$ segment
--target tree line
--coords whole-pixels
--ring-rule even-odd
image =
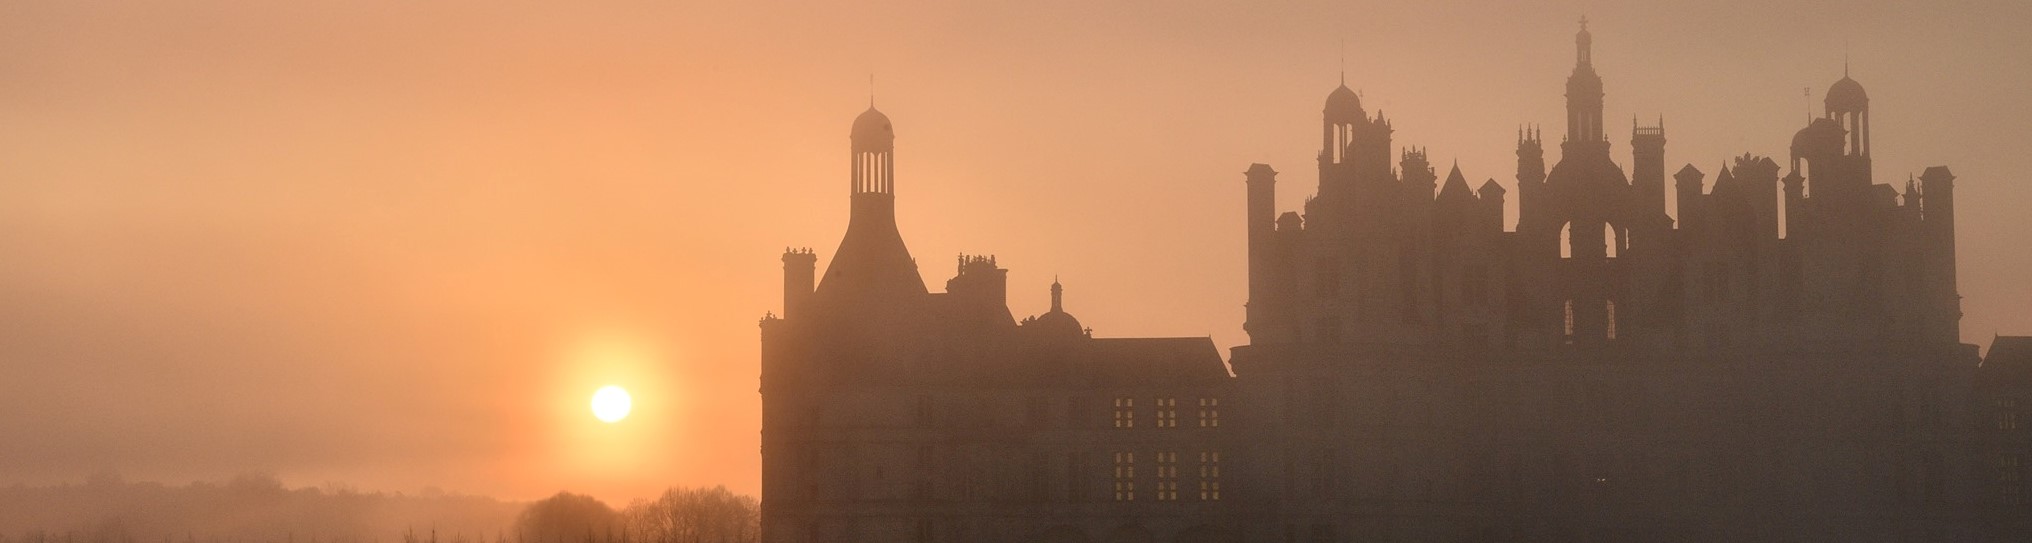
[[[95,476],[84,483],[44,487],[0,486],[0,543],[746,543],[759,541],[759,504],[755,498],[734,493],[724,488],[671,488],[653,499],[639,499],[618,510],[588,496],[563,492],[535,502],[511,502],[428,490],[418,495],[362,493],[343,485],[289,489],[271,475],[251,473],[221,484],[200,482],[179,486],[121,481],[117,476]]]
[[[591,497],[564,492],[533,503],[518,516],[516,527],[519,543],[753,543],[759,541],[759,503],[754,497],[732,493],[723,486],[710,488],[671,488],[653,500],[637,500],[618,511]]]

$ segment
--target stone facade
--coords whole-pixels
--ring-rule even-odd
[[[1061,286],[1053,282],[1051,312],[1018,321],[1007,310],[1005,272],[992,257],[961,256],[944,293],[929,293],[894,224],[894,134],[887,117],[870,107],[853,125],[850,227],[822,279],[810,249],[786,250],[784,315],[763,318],[763,524],[765,541],[2008,541],[2032,537],[2021,466],[2032,453],[2017,405],[2032,401],[2032,338],[1998,338],[1987,361],[1959,339],[1960,300],[1955,284],[1953,174],[1933,166],[1900,189],[1873,181],[1867,93],[1846,75],[1825,94],[1825,113],[1796,134],[1786,163],[1745,153],[1706,173],[1689,164],[1671,175],[1677,213],[1667,215],[1664,125],[1633,126],[1629,171],[1615,162],[1603,121],[1603,88],[1583,25],[1567,90],[1568,124],[1559,159],[1548,171],[1539,129],[1519,130],[1515,229],[1505,230],[1505,189],[1491,178],[1473,189],[1456,165],[1442,181],[1422,149],[1395,149],[1390,120],[1365,112],[1358,95],[1342,84],[1325,101],[1317,192],[1300,212],[1275,212],[1276,170],[1258,163],[1245,172],[1249,277],[1248,340],[1225,364],[1209,338],[1096,338],[1063,308]]]

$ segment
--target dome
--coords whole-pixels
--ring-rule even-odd
[[[1821,118],[1815,120],[1806,127],[1798,131],[1793,138],[1791,148],[1795,156],[1812,152],[1840,152],[1843,144],[1843,136],[1846,132],[1837,121],[1827,118]]]
[[[1028,320],[1023,325],[1024,330],[1032,330],[1039,334],[1054,337],[1081,337],[1085,335],[1084,328],[1078,320],[1068,313],[1061,311],[1051,311]]]
[[[1047,337],[1086,337],[1086,330],[1077,319],[1062,309],[1062,287],[1055,279],[1051,287],[1051,307],[1050,311],[1038,316],[1025,319],[1021,324],[1022,329]]]
[[[1330,93],[1326,100],[1325,111],[1328,115],[1332,115],[1345,113],[1358,117],[1363,116],[1363,112],[1359,97],[1356,93],[1344,84],[1343,84]]]
[[[893,146],[894,135],[891,123],[887,116],[872,106],[857,117],[853,124],[851,138],[857,148],[870,147],[876,150],[886,150]]]
[[[1825,106],[1832,111],[1859,111],[1867,108],[1868,100],[1867,94],[1859,82],[1845,75],[1842,79],[1834,83],[1828,90],[1825,97]]]

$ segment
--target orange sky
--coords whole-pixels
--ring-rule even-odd
[[[1664,7],[1564,1],[1543,8],[1454,0],[1400,3],[1152,1],[750,3],[620,2],[184,2],[11,2],[0,9],[0,484],[56,482],[114,469],[132,479],[193,480],[266,469],[299,486],[344,480],[366,489],[442,489],[527,499],[570,488],[619,502],[677,484],[757,489],[757,317],[779,306],[781,248],[811,245],[826,260],[846,224],[847,125],[866,104],[868,73],[898,131],[899,221],[930,285],[943,284],[954,253],[993,253],[1009,269],[1014,313],[1040,313],[1052,275],[1065,279],[1067,307],[1101,335],[1210,335],[1225,346],[1243,339],[1242,169],[1264,161],[1282,170],[1281,208],[1294,209],[1311,189],[1319,110],[1345,40],[1347,80],[1395,122],[1398,145],[1425,145],[1441,168],[1457,157],[1468,177],[1512,184],[1514,128],[1531,121],[1558,137],[1575,19],[1590,15],[1616,155],[1627,161],[1625,116],[1666,117],[1668,170],[1690,161],[1705,170],[1743,151],[1780,156],[1806,114],[1805,86],[1818,94],[1840,75],[1844,50],[1871,96],[1878,182],[1944,163],[1958,174],[1965,340],[1986,345],[1991,334],[2032,334],[2030,183],[2032,88],[2032,7],[2020,2],[1841,2],[1710,2]],[[598,425],[584,406],[593,389],[612,382],[635,390],[637,415],[616,426]]]

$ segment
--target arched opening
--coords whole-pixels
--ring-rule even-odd
[[[1569,221],[1562,225],[1559,238],[1560,255],[1562,259],[1568,259],[1572,258],[1572,223]]]
[[[1608,258],[1614,258],[1618,257],[1622,243],[1622,231],[1613,224],[1607,224],[1603,230],[1605,250],[1605,256]]]

